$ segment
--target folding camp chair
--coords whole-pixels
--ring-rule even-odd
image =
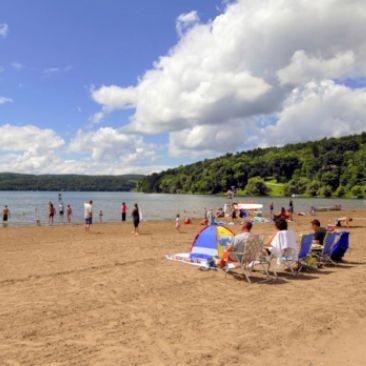
[[[276,234],[278,237],[277,239],[281,245],[277,247],[272,247],[271,252],[271,259],[277,259],[277,264],[285,266],[294,276],[297,274],[296,268],[298,263],[298,253],[296,249],[289,247],[282,247],[288,238],[288,235],[293,235],[292,240],[295,240],[294,233],[282,232],[281,231]],[[277,272],[272,268],[273,275],[277,278]]]
[[[313,269],[317,268],[317,266],[313,266],[308,262],[311,250],[312,243],[314,239],[314,235],[312,234],[306,234],[301,236],[300,250],[299,251],[298,255],[297,270],[297,274],[299,274],[303,268],[309,268]]]
[[[323,249],[318,259],[320,265],[335,264],[336,264],[332,259],[331,257],[333,252],[333,248],[337,238],[338,234],[339,233],[332,233],[328,232],[324,238]]]
[[[349,237],[350,233],[346,231],[341,231],[343,232],[337,232],[337,237],[334,243],[332,250],[331,259],[336,263],[342,262],[342,259],[349,248]]]
[[[257,235],[250,235],[243,246],[238,248],[234,251],[230,252],[230,258],[236,262],[244,275],[249,284],[251,281],[249,274],[255,269],[256,265],[261,267],[261,271],[265,273],[266,279],[270,279],[269,271],[270,265],[270,261],[263,257],[263,239]],[[232,271],[231,270],[236,267],[231,264],[225,268],[226,272]]]

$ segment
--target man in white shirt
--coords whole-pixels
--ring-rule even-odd
[[[84,203],[84,211],[85,227],[85,231],[88,232],[90,231],[90,228],[92,224],[93,213],[92,209],[93,201],[91,200],[88,202]]]

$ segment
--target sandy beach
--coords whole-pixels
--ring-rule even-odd
[[[359,210],[351,212],[317,214],[322,224],[333,223],[336,216],[349,215],[355,218],[350,237],[351,249],[345,257],[347,263],[336,267],[330,266],[313,273],[303,273],[296,279],[282,271],[277,281],[264,284],[258,282],[264,277],[254,273],[254,284],[249,284],[240,276],[227,276],[222,272],[203,272],[192,266],[165,260],[164,254],[189,251],[191,242],[200,227],[198,222],[182,228],[182,233],[176,233],[173,221],[142,223],[140,237],[133,237],[131,224],[112,224],[94,225],[90,234],[85,233],[81,225],[0,229],[0,366],[106,366],[217,365],[242,366],[301,365],[312,366],[363,365],[366,339],[366,253],[364,240],[366,233],[366,211]],[[310,216],[296,218],[298,222],[290,226],[297,234],[309,232]],[[268,224],[256,224],[253,232],[270,234],[274,228]]]

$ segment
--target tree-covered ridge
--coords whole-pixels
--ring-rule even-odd
[[[142,175],[101,176],[69,175],[32,175],[8,173],[0,173],[0,190],[7,190],[18,191],[22,190],[43,191],[130,191],[136,188],[137,182],[142,179]]]
[[[214,159],[210,159],[147,176],[138,185],[139,190],[145,192],[186,193],[203,193],[214,194],[226,191],[232,186],[237,187],[242,193],[262,195],[272,193],[279,195],[287,195],[294,194],[311,196],[366,197],[366,132],[362,134],[338,138],[327,138],[317,141],[292,144],[281,147],[260,148],[249,151],[226,155]]]

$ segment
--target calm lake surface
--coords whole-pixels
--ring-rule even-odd
[[[94,221],[98,222],[98,216],[99,210],[103,210],[103,222],[115,222],[120,221],[120,206],[122,201],[127,202],[129,214],[134,203],[138,203],[141,209],[144,220],[175,219],[176,214],[180,213],[182,217],[202,217],[204,208],[215,208],[222,207],[227,201],[225,197],[197,195],[146,194],[133,192],[62,192],[63,201],[65,205],[70,204],[73,210],[73,223],[83,223],[83,203],[89,200],[94,200]],[[35,223],[35,209],[37,209],[41,223],[47,223],[47,203],[52,200],[58,212],[58,192],[9,192],[1,191],[0,196],[0,208],[7,204],[11,210],[10,226],[16,226],[31,225]],[[295,212],[308,212],[312,205],[317,207],[341,204],[343,209],[355,209],[366,208],[366,200],[342,199],[322,199],[294,198]],[[262,198],[237,198],[236,201],[253,201],[264,204],[264,215],[269,212],[268,206],[273,201],[276,212],[281,206],[288,207],[288,198],[272,198],[264,197]],[[66,214],[63,218],[56,214],[55,223],[62,223],[66,221]]]

